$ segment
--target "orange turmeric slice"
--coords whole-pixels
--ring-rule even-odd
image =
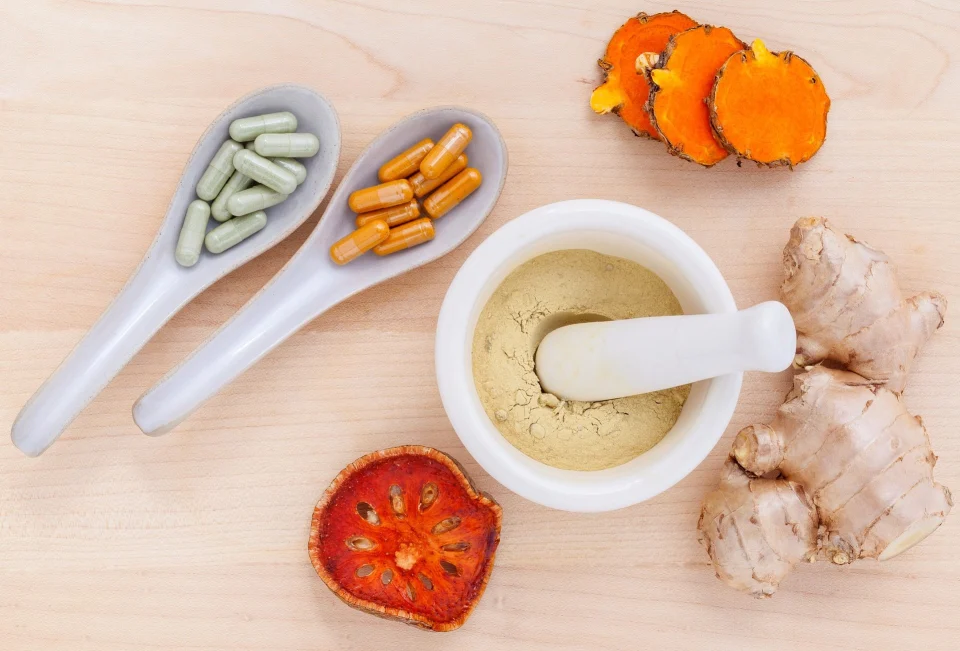
[[[795,165],[808,160],[817,152],[825,140],[830,100],[818,75],[807,61],[789,51],[770,53],[761,40],[755,40],[749,50],[730,57],[720,70],[709,102],[712,126],[718,138],[731,153],[764,165]]]
[[[650,89],[645,72],[637,70],[637,59],[643,54],[651,52],[658,53],[664,49],[672,35],[696,26],[697,22],[677,11],[649,16],[642,13],[626,22],[615,32],[608,45],[604,57],[597,62],[605,74],[604,83],[594,90],[590,100],[591,108],[598,113],[616,113],[639,135],[645,135],[659,140],[645,107]]]
[[[652,84],[647,110],[657,131],[672,153],[686,159],[709,167],[729,156],[727,151],[716,139],[711,128],[710,113],[706,101],[712,91],[718,70],[734,53],[745,49],[746,45],[727,28],[702,25],[672,36],[656,67],[650,73]]]

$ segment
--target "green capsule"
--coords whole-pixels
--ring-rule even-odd
[[[203,200],[194,200],[189,205],[183,222],[175,252],[175,258],[180,265],[186,267],[192,267],[198,260],[204,241],[207,225],[211,212],[210,206]]]
[[[234,155],[244,147],[233,140],[227,140],[220,148],[207,168],[196,187],[196,193],[199,198],[205,201],[213,201],[217,196],[234,171],[233,162]]]
[[[279,112],[234,120],[229,127],[229,131],[231,138],[239,142],[248,142],[263,134],[291,133],[297,130],[298,122],[296,116],[289,112]]]
[[[296,189],[297,185],[296,177],[289,171],[252,151],[243,149],[235,154],[233,164],[236,170],[250,177],[257,182],[283,194],[290,194]]]
[[[267,217],[265,212],[261,210],[243,216],[234,218],[220,225],[206,234],[205,243],[207,250],[216,255],[236,245],[264,228],[267,222]]]
[[[296,160],[291,158],[271,158],[272,162],[292,173],[295,177],[298,185],[302,184],[306,178],[307,174],[306,168],[303,164]]]
[[[231,196],[227,202],[227,209],[233,216],[241,216],[276,205],[286,200],[289,195],[279,193],[263,185],[256,185],[250,188],[240,191]]]
[[[238,171],[235,171],[223,188],[211,206],[211,211],[213,218],[220,222],[228,221],[232,216],[227,207],[228,200],[232,195],[249,187],[253,183],[253,179]]]
[[[255,141],[255,149],[258,154],[264,157],[287,157],[300,158],[311,157],[319,151],[319,141],[315,135],[308,133],[292,133],[288,134],[264,134],[257,137]]]

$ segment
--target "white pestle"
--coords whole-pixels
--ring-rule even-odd
[[[782,303],[770,301],[734,313],[656,317],[585,323],[566,326],[549,333],[540,344],[536,352],[535,369],[544,390],[566,400],[599,401],[661,390],[728,374],[746,371],[778,372],[790,367],[796,351],[796,330],[790,313]]]

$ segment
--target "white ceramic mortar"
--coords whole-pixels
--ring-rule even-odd
[[[502,281],[521,264],[547,252],[568,249],[587,249],[637,262],[660,276],[677,296],[685,314],[726,313],[737,309],[728,285],[711,259],[691,238],[675,226],[649,211],[627,204],[602,200],[574,200],[547,205],[526,213],[502,227],[481,244],[466,261],[449,288],[440,313],[436,341],[436,371],[442,401],[453,427],[469,452],[491,476],[515,493],[546,506],[569,511],[590,512],[618,509],[647,500],[677,483],[703,461],[722,435],[734,413],[742,382],[741,372],[695,383],[676,424],[654,448],[623,465],[599,471],[577,471],[557,469],[532,459],[513,447],[498,431],[484,411],[473,380],[472,351],[474,331],[482,309]]]

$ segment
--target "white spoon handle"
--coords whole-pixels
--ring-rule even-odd
[[[37,457],[53,443],[76,417],[181,306],[200,290],[180,284],[160,282],[158,276],[163,273],[163,267],[155,264],[149,256],[99,319],[56,370],[27,402],[13,424],[10,435],[15,446],[28,456]]]
[[[578,324],[559,328],[546,336],[536,352],[536,371],[544,389],[566,400],[592,401],[610,399],[665,389],[731,373],[755,370],[770,372],[782,371],[792,363],[796,346],[796,334],[792,318],[783,304],[770,301],[735,313],[647,318]]]
[[[210,398],[307,323],[346,298],[352,293],[338,274],[324,274],[325,282],[304,282],[305,275],[313,273],[314,264],[309,258],[310,250],[301,250],[276,277],[191,355],[143,395],[133,407],[133,417],[139,428],[148,435],[166,434]]]

